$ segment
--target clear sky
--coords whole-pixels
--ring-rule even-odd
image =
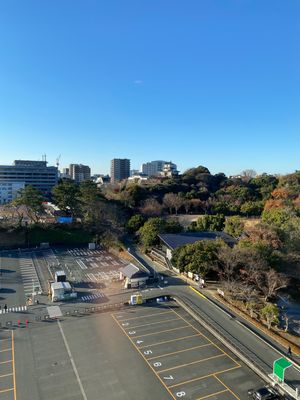
[[[2,0],[0,6],[0,164],[11,164],[14,159],[40,159],[45,152],[50,165],[54,164],[57,156],[61,153],[61,166],[66,166],[71,162],[91,165],[93,173],[108,172],[111,158],[131,158],[133,168],[138,168],[142,162],[160,159],[173,160],[182,172],[190,166],[205,165],[214,173],[222,171],[230,175],[250,167],[260,172],[286,173],[300,168],[300,0],[42,0]]]

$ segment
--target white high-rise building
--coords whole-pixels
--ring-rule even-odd
[[[150,177],[159,175],[163,168],[166,161],[160,160],[155,160],[157,161],[153,161],[142,164],[141,168],[141,172],[146,175]]]
[[[142,164],[141,169],[142,173],[150,177],[153,176],[169,176],[169,172],[172,171],[173,175],[176,175],[177,169],[177,168],[176,164],[172,163],[172,162],[160,160],[155,160],[157,161],[153,161]]]

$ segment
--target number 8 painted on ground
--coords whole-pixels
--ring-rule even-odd
[[[183,391],[179,392],[177,392],[176,395],[178,397],[183,397],[187,394]]]

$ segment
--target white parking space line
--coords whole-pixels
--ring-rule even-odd
[[[71,353],[70,348],[68,344],[67,340],[63,331],[62,325],[61,324],[59,320],[58,321],[58,325],[64,342],[67,352],[73,368],[76,378],[82,394],[84,400],[87,400],[87,397],[82,384],[76,365]]]

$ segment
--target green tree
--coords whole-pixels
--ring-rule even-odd
[[[262,222],[271,225],[271,226],[280,228],[286,223],[290,220],[291,217],[295,215],[295,211],[294,213],[293,210],[286,208],[271,208],[269,209],[265,209],[262,214]]]
[[[240,210],[242,214],[248,217],[251,216],[260,216],[262,212],[263,208],[263,205],[261,201],[247,201],[240,206]]]
[[[172,220],[165,222],[165,224],[163,230],[164,233],[179,233],[183,231],[183,227],[178,221]]]
[[[136,214],[129,219],[126,225],[128,232],[132,233],[136,233],[143,225],[145,221],[145,219],[142,215],[138,214]]]
[[[210,270],[215,270],[217,265],[218,259],[218,250],[221,245],[219,241],[207,240],[202,240],[194,243],[181,246],[174,250],[172,254],[172,264],[182,272],[186,272],[190,271],[205,277]]]
[[[32,222],[38,222],[40,214],[43,210],[42,204],[45,199],[41,191],[37,189],[30,185],[20,190],[19,195],[13,202],[14,205],[19,206],[25,206],[29,217]]]
[[[63,211],[70,212],[73,217],[78,215],[80,207],[79,200],[79,188],[77,184],[70,180],[63,180],[56,185],[52,190],[53,198],[54,203]]]
[[[102,213],[100,213],[100,203],[104,202],[103,196],[100,190],[94,182],[90,181],[83,181],[79,187],[79,196],[78,196],[80,203],[81,215],[85,223],[93,224],[98,223],[102,216]]]
[[[279,321],[279,311],[277,305],[270,303],[268,303],[262,308],[261,313],[262,317],[266,320],[268,328],[270,330],[273,323],[277,324]]]
[[[231,216],[233,217],[227,217],[225,221],[224,232],[236,238],[240,237],[244,230],[244,225],[245,225],[243,221],[240,217],[236,216]]]
[[[197,228],[195,228],[199,231],[222,231],[224,227],[225,219],[224,215],[222,214],[219,214],[215,215],[204,215],[199,217],[197,221]]]
[[[161,218],[149,218],[145,223],[139,230],[139,232],[140,240],[143,245],[143,246],[147,248],[156,244],[158,244],[159,240],[158,238],[158,234],[163,232],[165,225],[165,221]]]

